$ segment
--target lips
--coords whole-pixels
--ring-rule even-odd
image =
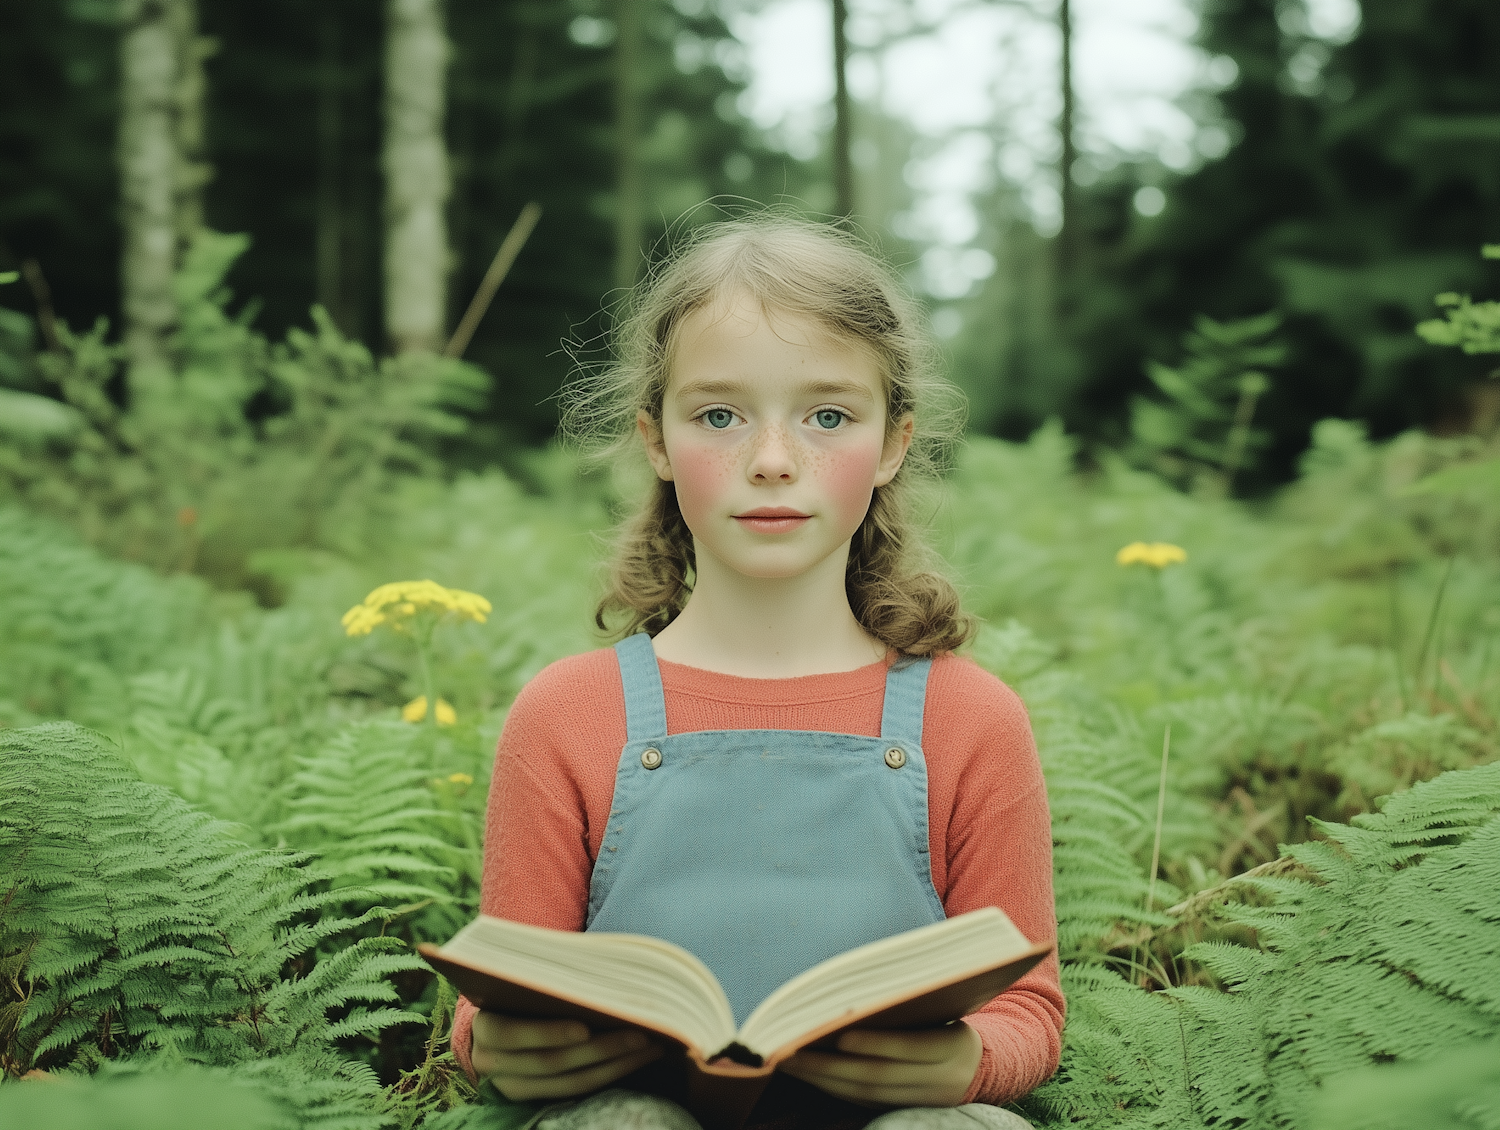
[[[758,533],[772,534],[788,532],[798,528],[812,517],[789,507],[760,507],[734,516],[741,526]]]

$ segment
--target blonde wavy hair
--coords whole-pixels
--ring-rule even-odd
[[[612,363],[583,370],[564,392],[564,433],[596,458],[645,463],[635,424],[641,410],[660,426],[677,335],[685,317],[731,291],[748,292],[767,310],[807,316],[837,338],[869,350],[879,367],[892,434],[908,415],[914,419],[913,442],[904,462],[889,484],[875,489],[869,512],[852,538],[845,585],[852,611],[866,631],[902,655],[921,656],[954,650],[971,638],[975,627],[912,518],[917,496],[934,483],[963,426],[963,398],[938,372],[936,352],[923,328],[920,312],[889,269],[854,236],[831,226],[768,213],[709,224],[688,235],[627,300],[615,325]],[[653,476],[649,494],[617,530],[605,593],[595,613],[599,629],[621,635],[662,630],[681,612],[691,592],[695,568],[694,543],[678,506],[674,485]]]

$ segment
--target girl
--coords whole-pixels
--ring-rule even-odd
[[[912,304],[876,259],[841,231],[793,220],[766,217],[721,223],[701,232],[643,287],[623,325],[615,367],[573,393],[573,430],[645,455],[656,478],[620,537],[597,623],[620,616],[626,637],[616,647],[563,660],[542,671],[517,697],[500,740],[489,804],[482,906],[484,913],[557,929],[628,931],[664,937],[697,953],[725,986],[739,1020],[776,986],[819,961],[860,944],[984,906],[998,905],[1031,940],[1054,938],[1048,805],[1025,710],[1010,689],[955,652],[974,630],[951,585],[929,569],[909,516],[912,488],[932,475],[935,451],[956,429]],[[751,1120],[764,1127],[1009,1127],[1026,1123],[998,1107],[1042,1083],[1057,1066],[1064,1007],[1053,956],[974,1016],[934,1032],[847,1032],[832,1051],[804,1051],[786,1063]],[[628,1077],[664,1053],[643,1034],[485,1014],[461,1000],[452,1040],[459,1062],[513,1100],[561,1100],[537,1124],[548,1129],[697,1126],[680,1106],[629,1089]]]

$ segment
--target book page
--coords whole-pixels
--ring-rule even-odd
[[[800,1037],[842,1017],[883,1001],[901,999],[1025,954],[1035,948],[998,908],[986,908],[872,943],[827,960],[783,984],[755,1008],[740,1031],[739,1042],[758,1055],[767,1056]]]
[[[556,931],[480,915],[439,950],[443,956],[491,973],[497,977],[592,1005],[600,1011],[678,1036],[707,1057],[733,1041],[735,1028],[731,1006],[714,976],[695,955],[670,943],[639,935]]]

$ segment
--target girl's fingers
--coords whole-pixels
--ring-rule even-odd
[[[897,1106],[952,1106],[962,1101],[970,1086],[984,1049],[976,1032],[964,1024],[938,1030],[906,1033],[850,1032],[839,1039],[840,1052],[823,1052],[805,1049],[783,1064],[783,1070],[839,1098]],[[854,1048],[883,1054],[851,1054]]]
[[[803,1051],[783,1065],[783,1070],[821,1086],[824,1079],[845,1081],[863,1086],[906,1087],[925,1084],[933,1078],[935,1065],[845,1054]]]
[[[636,1054],[651,1048],[651,1042],[643,1033],[628,1029],[599,1034],[583,1043],[570,1046],[508,1051],[475,1047],[472,1058],[477,1073],[514,1078],[541,1078],[561,1076],[590,1068],[622,1056]]]
[[[512,1076],[502,1073],[491,1076],[492,1082],[505,1097],[514,1101],[567,1098],[597,1090],[625,1076],[661,1056],[664,1051],[659,1045],[652,1044],[639,1050],[577,1070],[559,1074],[539,1076]]]
[[[902,1108],[941,1105],[950,1105],[928,1087],[875,1087],[842,1079],[799,1076],[831,1096],[862,1105],[888,1106]]]
[[[590,1038],[590,1030],[581,1022],[568,1020],[524,1020],[481,1010],[475,1016],[473,1024],[474,1046],[497,1050],[515,1050],[560,1047],[581,1044]]]
[[[945,1028],[919,1032],[852,1030],[843,1033],[838,1040],[838,1050],[843,1053],[917,1063],[940,1063],[953,1058],[969,1033],[967,1027],[950,1026]]]

